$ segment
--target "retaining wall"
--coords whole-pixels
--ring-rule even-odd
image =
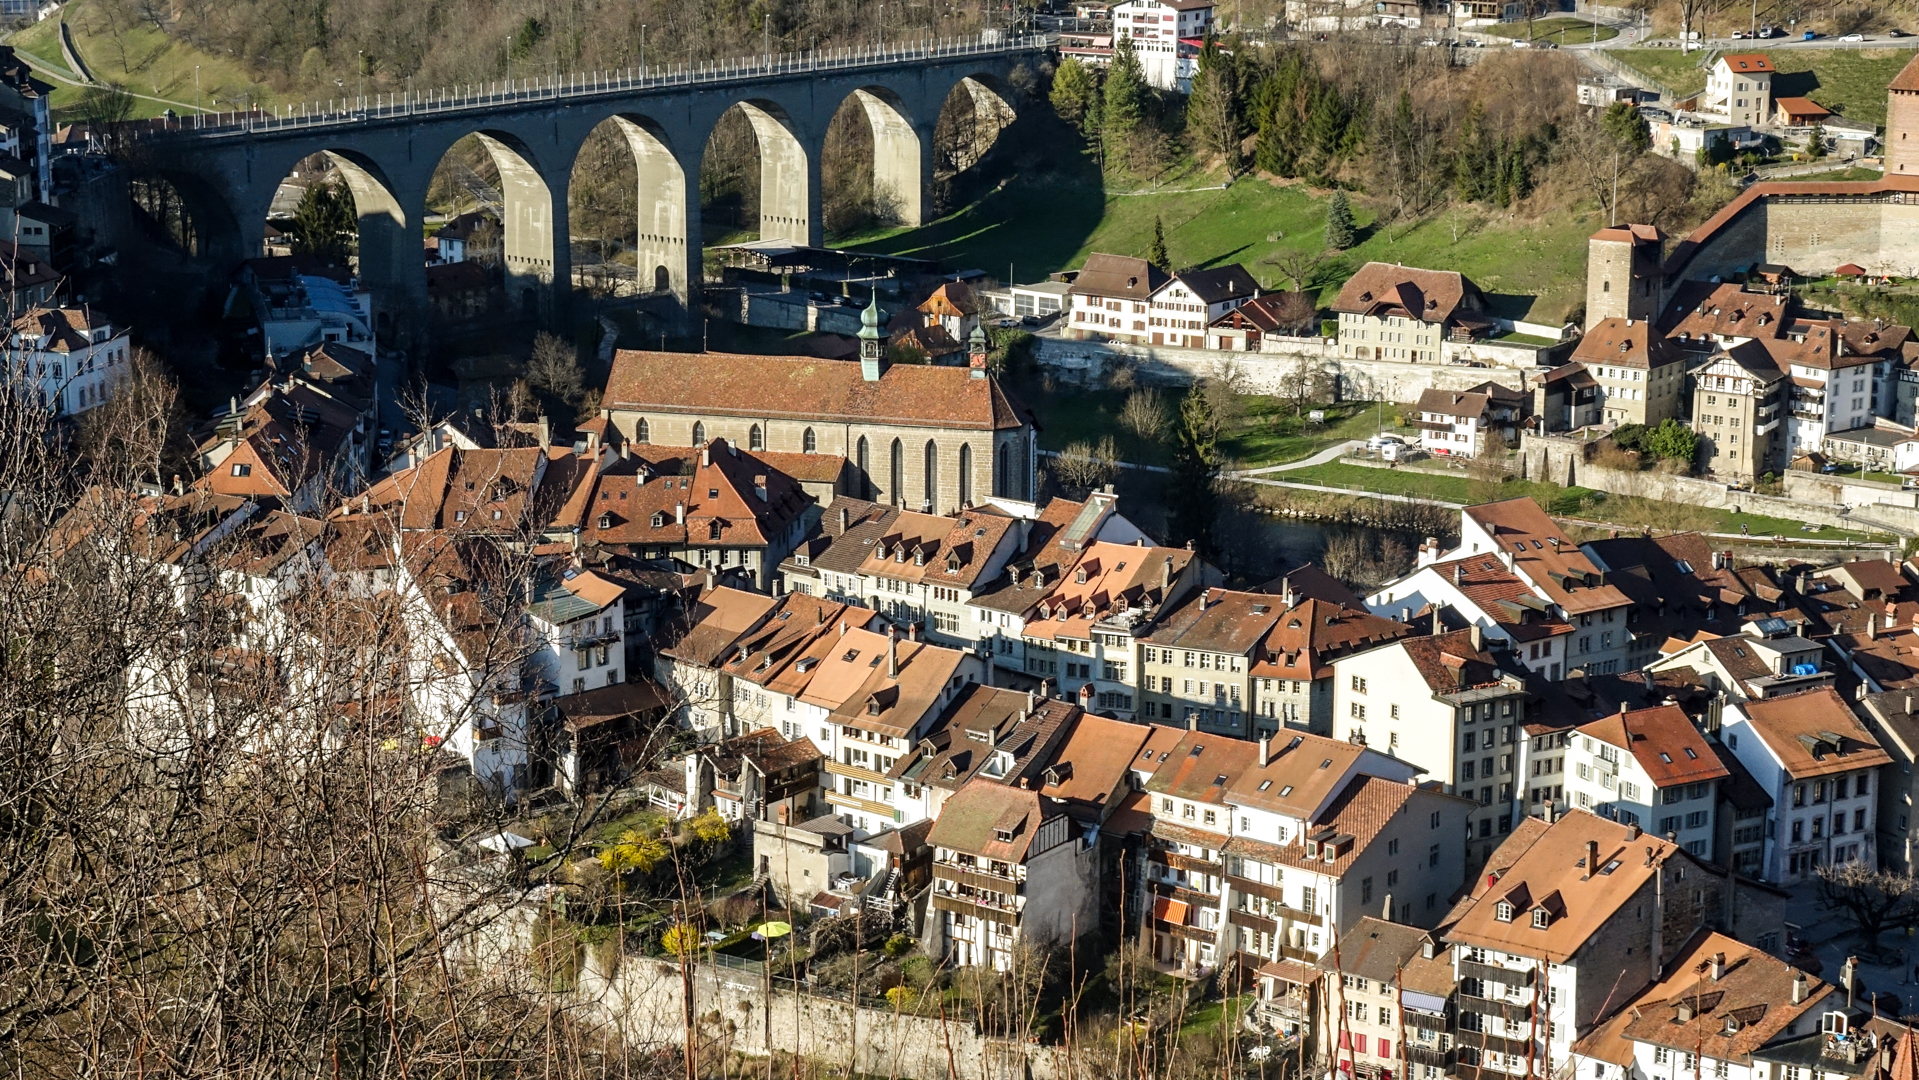
[[[1131,364],[1139,381],[1164,385],[1182,385],[1217,374],[1229,364],[1244,377],[1248,393],[1281,393],[1301,363],[1314,364],[1338,379],[1343,398],[1413,402],[1424,389],[1463,390],[1490,381],[1529,393],[1527,378],[1531,369],[1420,364],[1343,358],[1316,339],[1275,339],[1259,352],[1171,348],[1036,337],[1035,356],[1041,365],[1081,385],[1096,385],[1112,366]]]

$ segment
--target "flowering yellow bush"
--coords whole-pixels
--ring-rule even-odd
[[[605,869],[616,874],[623,874],[633,870],[649,874],[659,862],[667,857],[668,851],[666,844],[661,840],[629,830],[620,837],[620,842],[601,852],[597,858]]]

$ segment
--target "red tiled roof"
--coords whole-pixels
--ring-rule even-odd
[[[975,379],[966,368],[919,365],[889,365],[876,382],[864,381],[860,364],[802,358],[716,353],[698,354],[621,350],[615,354],[603,401],[603,410],[639,409],[726,416],[815,419],[822,422],[889,423],[907,426],[995,430],[1018,427],[1027,422],[1027,411],[1012,400],[993,378]]]
[[[1633,755],[1655,785],[1662,788],[1726,777],[1730,775],[1682,709],[1675,705],[1663,705],[1657,707],[1613,714],[1578,729],[1580,733],[1618,747]]]

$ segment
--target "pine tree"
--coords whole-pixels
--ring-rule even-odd
[[[1100,108],[1100,87],[1095,69],[1070,56],[1063,61],[1055,73],[1050,94],[1050,101],[1056,113],[1090,139],[1096,135],[1099,124]]]
[[[1152,240],[1146,260],[1152,265],[1164,269],[1170,269],[1171,262],[1165,239],[1162,218],[1155,216]]]
[[[1240,144],[1243,134],[1240,81],[1234,55],[1220,50],[1215,39],[1209,35],[1199,55],[1186,110],[1187,130],[1200,150],[1220,154],[1229,170],[1236,170],[1240,161]]]
[[[1530,166],[1523,140],[1516,140],[1509,156],[1506,185],[1510,193],[1511,201],[1516,202],[1523,200],[1531,193],[1531,179]]]
[[[1330,171],[1332,164],[1341,157],[1346,146],[1347,129],[1351,116],[1336,88],[1323,84],[1316,87],[1312,109],[1307,125],[1306,135],[1316,153],[1316,166],[1322,173]]]
[[[330,264],[343,263],[357,245],[358,216],[352,197],[336,182],[326,179],[309,186],[301,196],[289,234],[290,244],[296,253],[315,255]]]
[[[1327,205],[1324,244],[1329,250],[1344,250],[1352,246],[1355,240],[1356,227],[1348,198],[1343,190],[1335,190]]]
[[[1255,146],[1255,166],[1276,176],[1290,177],[1296,174],[1301,127],[1298,100],[1301,90],[1301,67],[1294,56],[1288,56],[1260,85],[1255,95],[1254,109],[1257,120],[1257,140]]]
[[[1219,471],[1217,444],[1219,429],[1217,418],[1202,386],[1195,381],[1180,404],[1173,466],[1168,480],[1167,503],[1170,512],[1169,523],[1174,542],[1190,541],[1201,556],[1210,556],[1214,548],[1213,528],[1217,512],[1217,495],[1215,485]]]
[[[1143,118],[1148,88],[1138,56],[1129,38],[1119,37],[1115,46],[1105,83],[1102,116],[1103,139],[1108,147],[1122,146]]]

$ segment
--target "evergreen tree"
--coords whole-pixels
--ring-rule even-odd
[[[315,255],[331,264],[342,264],[357,246],[358,216],[352,197],[330,178],[309,186],[301,196],[289,234],[289,242],[295,253]]]
[[[1476,100],[1462,120],[1459,130],[1453,172],[1455,193],[1464,201],[1478,201],[1484,197],[1484,173],[1481,140],[1484,123],[1484,108]]]
[[[1129,38],[1119,37],[1115,45],[1104,87],[1103,106],[1101,121],[1104,141],[1108,147],[1122,146],[1143,118],[1149,89],[1137,54]]]
[[[1348,198],[1343,190],[1335,190],[1329,200],[1326,211],[1325,244],[1329,250],[1344,250],[1352,246],[1356,237],[1356,227]]]
[[[1651,144],[1651,133],[1649,124],[1632,103],[1622,101],[1611,104],[1600,116],[1602,129],[1617,142],[1622,152],[1631,157],[1648,152]]]
[[[1322,173],[1329,172],[1333,163],[1341,157],[1346,146],[1347,128],[1352,117],[1335,87],[1321,84],[1316,88],[1311,113],[1307,124],[1306,135],[1316,155],[1315,166]]]
[[[1091,140],[1097,133],[1101,108],[1099,81],[1096,70],[1074,58],[1069,57],[1061,63],[1054,76],[1050,97],[1050,101],[1056,113]]]
[[[1509,155],[1506,173],[1506,184],[1511,202],[1517,202],[1526,198],[1531,192],[1531,178],[1530,167],[1524,140],[1516,140]]]
[[[1272,73],[1262,81],[1255,95],[1254,110],[1257,120],[1257,140],[1255,146],[1255,166],[1276,176],[1289,177],[1296,176],[1299,148],[1303,132],[1303,112],[1301,104],[1308,92],[1305,76],[1310,72],[1300,61],[1298,54],[1286,54]]]
[[[1825,130],[1822,124],[1814,123],[1810,129],[1808,144],[1809,158],[1814,159],[1819,159],[1825,156],[1824,142],[1825,138]]]
[[[1173,466],[1168,481],[1167,502],[1173,543],[1191,541],[1200,555],[1210,556],[1214,548],[1213,527],[1217,512],[1217,495],[1215,485],[1219,471],[1217,445],[1219,425],[1211,404],[1201,385],[1195,381],[1180,404]]]
[[[1152,265],[1165,269],[1170,269],[1171,260],[1166,245],[1162,219],[1156,215],[1154,223],[1152,240],[1146,260]]]
[[[1220,50],[1215,39],[1209,35],[1199,55],[1186,110],[1187,129],[1197,147],[1204,151],[1221,155],[1228,169],[1237,169],[1240,159],[1240,144],[1243,136],[1242,105],[1240,98],[1240,80],[1234,55]]]

